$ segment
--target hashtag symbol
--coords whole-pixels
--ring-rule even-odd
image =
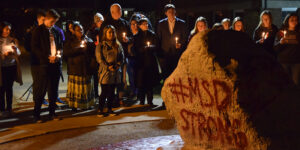
[[[189,98],[189,95],[185,93],[184,94],[184,90],[189,90],[189,87],[185,85],[182,84],[182,81],[180,77],[179,79],[179,83],[176,83],[174,78],[173,80],[173,83],[169,83],[168,86],[171,87],[171,93],[175,95],[178,103],[179,101],[180,103],[180,96],[183,102],[184,104],[185,102],[185,98]]]

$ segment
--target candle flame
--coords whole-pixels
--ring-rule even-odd
[[[85,45],[85,41],[83,40],[82,39],[80,46],[80,47],[84,48],[82,47],[85,47],[84,43]]]

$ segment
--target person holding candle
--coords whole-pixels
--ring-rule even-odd
[[[297,14],[295,13],[289,13],[285,18],[283,22],[283,24],[281,28],[278,32],[276,36],[275,42],[275,46],[274,48],[278,55],[278,60],[289,75],[296,85],[300,86],[300,35],[299,18]]]
[[[18,57],[19,57],[21,53],[19,49],[17,48],[16,44],[16,39],[15,39],[10,36],[11,30],[11,24],[7,22],[1,22],[0,25],[0,54],[1,58],[0,65],[1,65],[0,72],[1,77],[0,78],[0,117],[3,116],[11,115],[12,113],[12,109],[13,89],[13,85],[14,81],[15,81],[19,82],[21,86],[23,84],[22,79],[20,67],[20,63]],[[6,108],[5,106],[6,103]]]
[[[176,17],[176,10],[174,5],[172,4],[167,4],[164,8],[165,16],[166,14],[167,18],[160,20],[158,24],[156,34],[157,34],[158,42],[158,48],[160,49],[158,52],[159,60],[162,70],[162,78],[165,79],[171,74],[176,67],[180,57],[186,47],[188,38],[187,26],[184,20],[180,19]],[[177,42],[176,44],[176,40],[177,38]]]
[[[102,117],[106,114],[104,114],[104,109],[106,98],[107,100],[107,105],[108,111],[106,112],[110,115],[115,115],[115,114],[112,110],[112,105],[114,98],[115,88],[122,82],[121,78],[122,72],[121,74],[122,69],[121,66],[123,65],[124,61],[124,57],[122,47],[118,40],[116,30],[112,25],[107,25],[109,26],[104,27],[102,41],[96,48],[96,55],[97,61],[100,65],[99,66],[99,83],[101,87],[101,93],[99,99],[99,112],[98,117]]]
[[[73,24],[75,38],[72,39],[66,42],[64,46],[64,55],[67,59],[68,86],[66,97],[69,105],[75,113],[78,108],[83,109],[88,109],[95,104],[95,99],[94,101],[95,96],[93,88],[94,84],[92,82],[92,76],[97,69],[97,65],[95,55],[95,45],[91,39],[84,35],[84,30],[81,24],[77,23]],[[98,82],[97,78],[96,80],[97,84]]]
[[[55,112],[55,103],[57,99],[58,95],[58,89],[59,81],[61,73],[61,57],[57,57],[57,51],[60,51],[61,56],[63,54],[62,50],[63,40],[61,39],[60,32],[53,28],[54,24],[59,20],[60,16],[53,8],[47,11],[45,18],[44,23],[36,28],[33,33],[31,42],[32,54],[36,60],[36,64],[31,66],[32,70],[33,84],[33,98],[35,102],[34,111],[34,118],[36,122],[40,123],[41,121],[40,114],[42,102],[43,102],[46,92],[48,92],[49,104],[49,120],[57,119]]]
[[[234,19],[232,25],[232,30],[236,31],[245,32],[244,25],[243,21],[241,17],[237,17],[235,18]]]
[[[140,104],[143,105],[145,104],[145,97],[147,94],[147,101],[149,105],[153,105],[153,87],[159,83],[159,74],[157,61],[156,57],[157,47],[157,41],[156,36],[153,31],[149,30],[148,25],[149,20],[146,18],[141,18],[139,21],[139,27],[140,31],[133,37],[133,44],[132,51],[136,59],[136,63],[135,72],[136,73],[135,80],[136,86],[138,89],[138,100],[140,100]]]
[[[130,87],[131,91],[129,95],[130,98],[132,98],[136,96],[137,94],[137,89],[135,85],[135,74],[136,74],[135,70],[136,62],[136,58],[135,58],[133,53],[132,52],[133,40],[133,36],[137,34],[138,34],[139,30],[138,23],[139,20],[142,16],[143,15],[139,13],[135,13],[131,16],[130,21],[131,37],[129,37],[128,53],[128,57],[127,70]]]
[[[205,18],[201,16],[199,17],[198,17],[195,23],[195,25],[193,29],[190,34],[189,38],[189,42],[193,36],[198,33],[201,32],[208,30],[208,26],[206,18]]]
[[[272,15],[270,11],[266,10],[264,10],[260,15],[260,21],[257,27],[254,32],[253,36],[253,40],[262,48],[272,55],[272,56],[276,57],[276,54],[273,48],[274,43],[276,35],[278,31],[278,28],[273,24],[272,23]]]

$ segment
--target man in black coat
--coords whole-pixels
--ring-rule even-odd
[[[176,67],[179,59],[182,53],[185,49],[187,44],[188,35],[187,28],[185,21],[180,19],[175,16],[176,12],[175,7],[173,4],[167,4],[164,9],[167,18],[160,20],[157,27],[157,32],[158,42],[160,49],[158,53],[160,63],[162,71],[162,78],[165,79],[171,74]]]
[[[39,26],[33,31],[31,43],[31,49],[33,57],[31,57],[33,63],[31,67],[32,74],[33,80],[33,98],[35,102],[34,111],[34,117],[36,122],[41,122],[40,118],[40,114],[41,106],[45,96],[46,92],[48,92],[49,104],[49,119],[53,119],[56,117],[55,112],[55,103],[58,96],[57,90],[58,90],[59,81],[61,70],[61,59],[62,49],[63,39],[62,41],[59,31],[52,27],[58,20],[60,16],[55,10],[51,9],[52,10],[47,11],[45,18],[44,24]]]
[[[128,43],[128,38],[129,34],[131,34],[129,23],[125,19],[121,18],[122,16],[122,9],[120,5],[116,3],[114,4],[112,4],[110,8],[110,14],[111,14],[103,23],[100,29],[101,36],[99,37],[102,38],[103,30],[107,25],[111,25],[115,27],[117,33],[117,37],[119,41],[122,45],[124,52],[125,57],[127,57],[128,53],[127,51]]]

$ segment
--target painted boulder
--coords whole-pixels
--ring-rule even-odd
[[[186,50],[182,55],[176,69],[165,82],[161,94],[169,114],[175,118],[177,127],[185,144],[184,149],[215,149],[222,150],[226,149],[230,150],[243,149],[256,150],[279,149],[299,149],[299,120],[300,100],[299,91],[289,78],[275,58],[259,47],[244,33],[232,31],[212,31],[207,33],[198,33],[191,40]]]

